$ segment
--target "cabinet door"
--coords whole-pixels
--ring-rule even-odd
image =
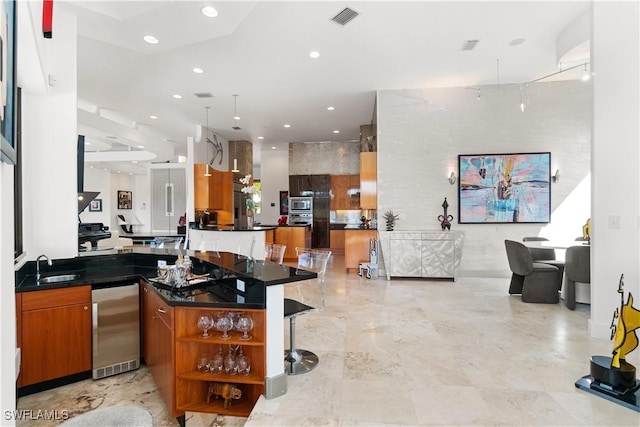
[[[330,233],[330,239],[331,249],[334,250],[339,249],[343,251],[345,247],[345,230],[331,230]]]
[[[327,174],[323,175],[311,175],[311,187],[313,191],[313,197],[328,198],[331,187],[331,176]]]
[[[360,205],[360,175],[349,175],[348,196],[348,205],[343,209],[359,209]]]
[[[313,196],[313,191],[311,175],[290,175],[289,180],[290,196]]]
[[[23,312],[22,317],[23,336],[22,341],[22,378],[24,386],[91,370],[92,366],[91,353],[91,311],[88,303],[78,304]]]
[[[349,186],[350,182],[349,179],[350,175],[331,175],[331,201],[330,210],[341,210],[348,209],[350,205],[350,201],[348,195]]]
[[[233,176],[232,172],[224,172],[211,170],[211,173],[209,189],[209,208],[215,210],[232,211],[233,186]]]
[[[204,176],[206,165],[204,164],[194,164],[194,206],[195,210],[205,210],[209,209],[209,177]]]
[[[377,239],[377,231],[355,230],[345,230],[345,268],[358,270],[360,262],[368,262],[370,258],[369,249],[370,239]]]
[[[377,152],[362,152],[360,155],[360,205],[362,209],[377,209]]]
[[[422,242],[418,239],[392,239],[390,242],[389,258],[390,271],[389,275],[397,277],[422,277]]]
[[[455,244],[454,240],[422,240],[422,273],[423,277],[443,278],[453,278],[455,275]]]

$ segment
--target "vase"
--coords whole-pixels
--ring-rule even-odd
[[[247,228],[253,228],[254,224],[254,212],[250,210],[247,210],[246,214],[247,220]]]

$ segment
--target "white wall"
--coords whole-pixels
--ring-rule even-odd
[[[551,170],[560,169],[562,173],[560,182],[552,184],[552,213],[574,191],[589,172],[589,155],[591,112],[591,88],[589,83],[572,81],[530,84],[524,92],[526,107],[524,114],[520,109],[519,85],[483,86],[481,100],[476,99],[477,93],[463,88],[418,89],[408,90],[382,90],[378,94],[378,210],[381,214],[390,209],[401,216],[395,229],[439,229],[437,216],[443,213],[442,203],[446,196],[449,206],[448,213],[454,216],[451,229],[463,230],[466,234],[461,264],[461,275],[510,275],[504,247],[504,239],[521,240],[523,236],[539,235],[544,224],[458,224],[458,185],[449,185],[448,178],[452,170],[458,173],[457,156],[461,154],[484,154],[551,151]],[[553,224],[569,230],[574,237],[582,234],[582,227],[589,215],[589,198],[571,207],[573,215],[566,224]]]
[[[609,327],[614,309],[619,305],[618,282],[621,273],[625,274],[625,289],[637,297],[634,306],[638,307],[640,293],[639,274],[640,177],[639,170],[640,161],[638,120],[640,116],[639,101],[639,32],[638,25],[639,9],[638,2],[592,2],[591,66],[594,76],[592,171],[593,178],[592,223],[593,232],[591,286],[591,314],[590,327],[592,336],[608,338],[610,332]],[[640,361],[640,351],[635,351],[632,358]]]
[[[280,217],[279,204],[279,191],[288,191],[289,183],[289,154],[287,150],[279,150],[265,149],[261,153],[262,212],[260,215],[256,215],[256,220],[264,224],[275,225]],[[274,203],[273,208],[270,203]]]

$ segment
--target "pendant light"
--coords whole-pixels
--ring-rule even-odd
[[[236,130],[240,130],[240,128],[237,124],[237,120],[241,119],[240,118],[237,114],[237,100],[238,94],[233,94],[234,100],[234,124],[233,129]],[[238,140],[234,141],[234,154],[233,167],[232,172],[237,173],[241,172],[238,168],[237,155],[237,141]]]
[[[206,166],[204,176],[209,177],[211,176],[209,161],[209,140],[208,136],[209,128],[209,110],[209,106],[205,107],[206,111],[206,126],[205,133],[206,155]]]

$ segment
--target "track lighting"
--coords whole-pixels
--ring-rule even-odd
[[[208,136],[209,128],[209,108],[211,107],[205,107],[206,111],[206,126],[205,133],[206,155],[206,166],[204,176],[206,177],[210,177],[211,175],[209,160],[209,140]]]

